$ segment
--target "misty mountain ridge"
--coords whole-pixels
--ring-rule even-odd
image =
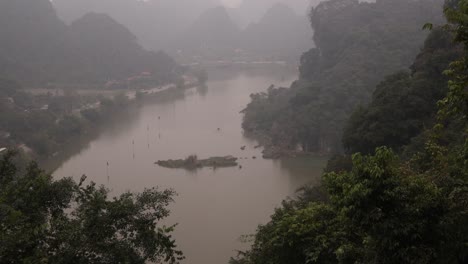
[[[244,30],[239,29],[226,9],[221,6],[206,11],[190,28],[181,39],[175,42],[174,47],[181,52],[185,57],[190,56],[200,59],[230,59],[234,58],[246,60],[290,60],[298,61],[303,52],[313,47],[312,34],[307,18],[297,15],[294,10],[287,5],[282,3],[277,3],[267,10],[267,11],[258,23],[252,23]]]
[[[291,7],[282,3],[277,3],[269,9],[259,22],[250,24],[243,33],[243,48],[250,52],[257,54],[261,54],[265,56],[273,56],[291,58],[298,60],[303,52],[313,47],[313,43],[312,39],[313,35],[312,30],[309,25],[308,19],[304,16],[297,15]]]
[[[137,37],[141,45],[148,49],[155,50],[159,50],[171,46],[173,40],[179,36],[183,31],[187,29],[202,12],[217,5],[218,0],[200,0],[196,1],[190,0],[180,0],[176,1],[170,0],[146,1],[128,0],[54,0],[53,3],[57,10],[60,17],[68,24],[90,12],[105,13],[124,25],[132,31]]]
[[[207,10],[181,35],[179,39],[174,42],[174,47],[185,55],[197,55],[205,57],[208,56],[216,57],[224,55],[232,55],[231,52],[237,48],[241,32],[240,30],[230,17],[226,9],[222,6],[218,6]]]
[[[444,0],[381,0],[371,4],[355,0],[331,0],[318,5],[311,13],[311,22],[315,31],[314,40],[316,47],[304,53],[301,59],[299,80],[288,89],[271,89],[266,93],[253,96],[252,102],[247,108],[243,126],[247,132],[267,135],[275,145],[287,150],[294,149],[298,146],[307,152],[330,153],[341,149],[340,137],[345,121],[357,106],[368,102],[375,87],[385,76],[408,67],[421,49],[421,46],[428,34],[421,26],[430,21],[437,25],[444,23],[440,11]]]
[[[143,71],[156,72],[159,78],[168,78],[176,67],[174,61],[164,54],[146,51],[139,45],[135,36],[126,28],[105,14],[90,13],[68,26],[59,19],[50,1],[46,0],[5,0],[0,3],[0,33],[8,37],[0,43],[0,75],[15,79],[24,83],[43,85],[47,83],[67,83],[80,84],[102,83],[110,79],[123,79]]]
[[[10,76],[21,75],[22,77],[29,76],[34,79],[51,77],[45,69],[53,67],[54,61],[65,55],[63,47],[66,40],[67,28],[65,24],[58,19],[52,6],[48,0],[39,0],[35,1],[21,0],[6,0],[0,2],[0,35],[9,37],[3,38],[0,44],[0,74]]]
[[[138,74],[144,71],[149,71],[161,78],[165,78],[164,74],[168,74],[175,65],[171,58],[163,53],[157,53],[146,51],[138,44],[136,36],[132,34],[129,30],[105,14],[93,13],[89,13],[70,25],[71,37],[71,43],[78,43],[75,48],[86,60],[83,64],[91,67],[86,67],[90,71],[83,71],[83,76],[92,76],[95,81],[99,81],[104,76],[108,79],[120,79],[123,77]]]
[[[191,37],[198,38],[201,42],[208,43],[213,42],[216,44],[221,44],[228,45],[232,44],[239,35],[240,34],[240,30],[232,20],[224,7],[220,6],[208,10],[201,14],[201,15],[188,29],[185,34]]]
[[[316,4],[317,1],[298,0],[291,1],[277,0],[259,0],[245,1],[235,8],[227,8],[216,0],[192,0],[174,1],[164,0],[154,1],[118,0],[54,0],[53,4],[57,7],[60,17],[70,23],[89,12],[106,13],[131,30],[137,37],[140,44],[151,50],[165,50],[173,55],[180,55],[179,51],[183,51],[184,56],[197,57],[204,56],[225,58],[239,55],[234,50],[245,49],[248,55],[257,58],[274,56],[281,57],[294,57],[297,62],[298,50],[302,48],[302,52],[313,46],[311,40],[308,45],[304,45],[304,37],[311,39],[310,25],[305,16],[310,6]],[[254,43],[259,37],[251,37],[252,34],[258,34],[264,38],[272,41],[273,48],[266,47],[262,50],[258,48],[261,44]],[[285,39],[280,36],[290,37],[288,46],[284,45]],[[275,23],[275,19],[283,22],[269,27],[265,25]],[[293,29],[284,30],[284,23]],[[284,12],[271,13],[275,8]],[[278,8],[277,3],[282,4],[283,8]],[[302,19],[302,23],[298,23],[298,17]],[[260,23],[265,26],[253,26]],[[220,56],[224,51],[226,56]],[[277,51],[281,54],[271,54]],[[269,43],[264,40],[260,43]],[[195,47],[190,47],[191,43]]]
[[[277,4],[282,4],[286,5],[292,9],[297,15],[302,16],[306,16],[312,6],[316,6],[320,2],[324,0],[257,0],[244,0],[236,9],[235,7],[232,11],[233,16],[241,28],[246,28],[249,24],[254,23],[258,23],[265,14],[269,8]]]

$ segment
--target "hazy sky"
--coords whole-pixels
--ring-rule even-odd
[[[252,8],[257,9],[262,9],[263,12],[266,12],[267,9],[276,3],[281,2],[287,4],[291,7],[295,9],[297,13],[302,14],[307,13],[307,9],[309,8],[311,4],[314,6],[323,0],[217,0],[220,2],[229,7],[239,7],[242,3],[242,6],[246,12],[245,8],[250,9]]]
[[[235,7],[239,5],[242,1],[243,0],[222,0],[223,3],[227,6],[231,7]]]
[[[246,1],[254,1],[252,0],[221,0],[225,5],[230,7],[234,7],[238,6],[241,2]],[[303,1],[305,5],[311,2],[315,4],[320,1],[318,0],[311,0],[313,1],[307,0],[303,0]],[[288,2],[290,1],[278,0],[271,0],[270,2],[274,3],[277,2]],[[298,2],[297,0],[294,2]]]

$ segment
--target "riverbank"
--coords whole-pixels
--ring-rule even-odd
[[[182,87],[178,87],[174,84],[167,85],[161,88],[156,88],[124,94],[117,94],[112,97],[103,99],[96,108],[79,113],[81,117],[94,116],[92,126],[88,126],[86,133],[83,133],[78,136],[70,138],[69,143],[61,146],[61,150],[48,157],[43,159],[39,159],[46,169],[50,171],[54,171],[60,167],[63,163],[71,157],[79,153],[84,149],[88,147],[90,142],[98,138],[102,131],[111,126],[115,129],[119,129],[119,125],[123,123],[127,124],[132,123],[145,103],[151,103],[175,100],[183,98],[186,91],[193,88],[198,87],[198,83],[188,83]]]
[[[249,138],[258,142],[259,144],[257,148],[262,147],[262,157],[265,159],[271,159],[292,158],[314,156],[325,156],[327,155],[322,155],[315,153],[309,152],[305,152],[300,150],[296,150],[286,147],[284,147],[279,144],[274,144],[270,136],[264,133],[244,131],[244,135]]]
[[[249,101],[249,94],[264,91],[270,84],[287,85],[297,76],[297,72],[282,76],[277,69],[262,68],[254,71],[208,71],[207,87],[161,92],[158,96],[145,99],[138,104],[138,110],[132,117],[105,128],[91,144],[69,159],[54,173],[55,177],[73,177],[78,180],[84,174],[98,185],[105,184],[115,195],[128,191],[139,191],[150,187],[172,188],[179,194],[170,208],[172,213],[168,221],[179,223],[173,236],[191,264],[216,263],[227,263],[235,248],[241,250],[246,246],[238,240],[240,235],[253,233],[259,223],[265,222],[285,197],[294,195],[296,189],[307,183],[314,183],[319,178],[326,160],[320,157],[302,158],[279,160],[266,160],[261,158],[261,148],[255,148],[259,143],[244,136],[241,127],[242,117],[239,113]],[[184,158],[195,153],[201,158],[229,155],[241,158],[237,161],[242,168],[234,167],[218,169],[204,168],[193,170],[165,168],[154,164],[155,161]]]
[[[155,88],[129,91],[97,90],[85,90],[82,94],[78,91],[44,89],[40,90],[16,89],[0,95],[0,101],[5,103],[0,114],[1,120],[8,123],[2,125],[0,131],[0,148],[15,149],[23,154],[28,159],[37,161],[43,167],[49,171],[54,171],[65,161],[85,148],[100,135],[102,129],[112,124],[122,122],[129,123],[136,114],[144,102],[171,100],[167,98],[182,98],[186,90],[198,86],[197,81],[192,78],[182,82],[169,84]]]

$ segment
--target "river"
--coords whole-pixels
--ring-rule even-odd
[[[143,105],[131,120],[123,119],[121,123],[105,129],[98,138],[89,143],[83,150],[66,161],[54,173],[54,177],[73,177],[78,180],[82,174],[86,174],[89,179],[99,184],[105,184],[115,195],[124,191],[139,191],[149,187],[173,188],[178,194],[170,208],[171,216],[167,219],[167,223],[178,223],[174,236],[178,245],[186,257],[185,264],[226,264],[231,256],[235,256],[238,249],[245,249],[246,245],[239,240],[240,236],[253,233],[258,224],[266,223],[271,215],[284,198],[294,195],[296,189],[307,183],[318,183],[326,158],[315,157],[280,160],[265,160],[261,158],[261,149],[255,149],[256,142],[243,136],[241,126],[242,116],[240,112],[250,100],[249,94],[264,91],[272,84],[279,86],[289,86],[297,76],[296,72],[283,69],[263,67],[259,69],[240,70],[226,69],[209,70],[207,87],[187,90],[185,96]],[[230,155],[245,158],[239,161],[243,168],[203,169],[192,171],[165,169],[153,164],[158,160],[184,158],[194,153],[201,158]],[[245,150],[240,150],[241,146],[248,146]]]

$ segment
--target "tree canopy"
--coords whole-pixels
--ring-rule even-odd
[[[0,156],[0,242],[0,262],[5,263],[138,263],[157,262],[178,263],[183,257],[171,235],[175,226],[164,226],[160,222],[169,215],[168,205],[173,201],[174,191],[170,190],[148,189],[140,193],[128,193],[109,199],[109,191],[102,186],[97,186],[93,183],[87,184],[85,175],[78,184],[68,178],[56,180],[39,168],[34,162],[25,169],[17,166],[14,153],[9,152]]]
[[[359,108],[353,113],[344,130],[343,143],[345,150],[349,153],[361,152],[370,154],[377,147],[385,145],[394,149],[398,152],[402,152],[404,147],[426,130],[434,125],[436,121],[437,107],[436,103],[446,95],[448,78],[443,72],[449,65],[453,61],[460,58],[462,54],[461,46],[454,44],[452,34],[438,27],[432,31],[425,42],[425,46],[419,54],[411,67],[411,72],[402,71],[386,77],[384,81],[379,84],[373,94],[371,104]],[[417,141],[412,145],[416,148]]]

